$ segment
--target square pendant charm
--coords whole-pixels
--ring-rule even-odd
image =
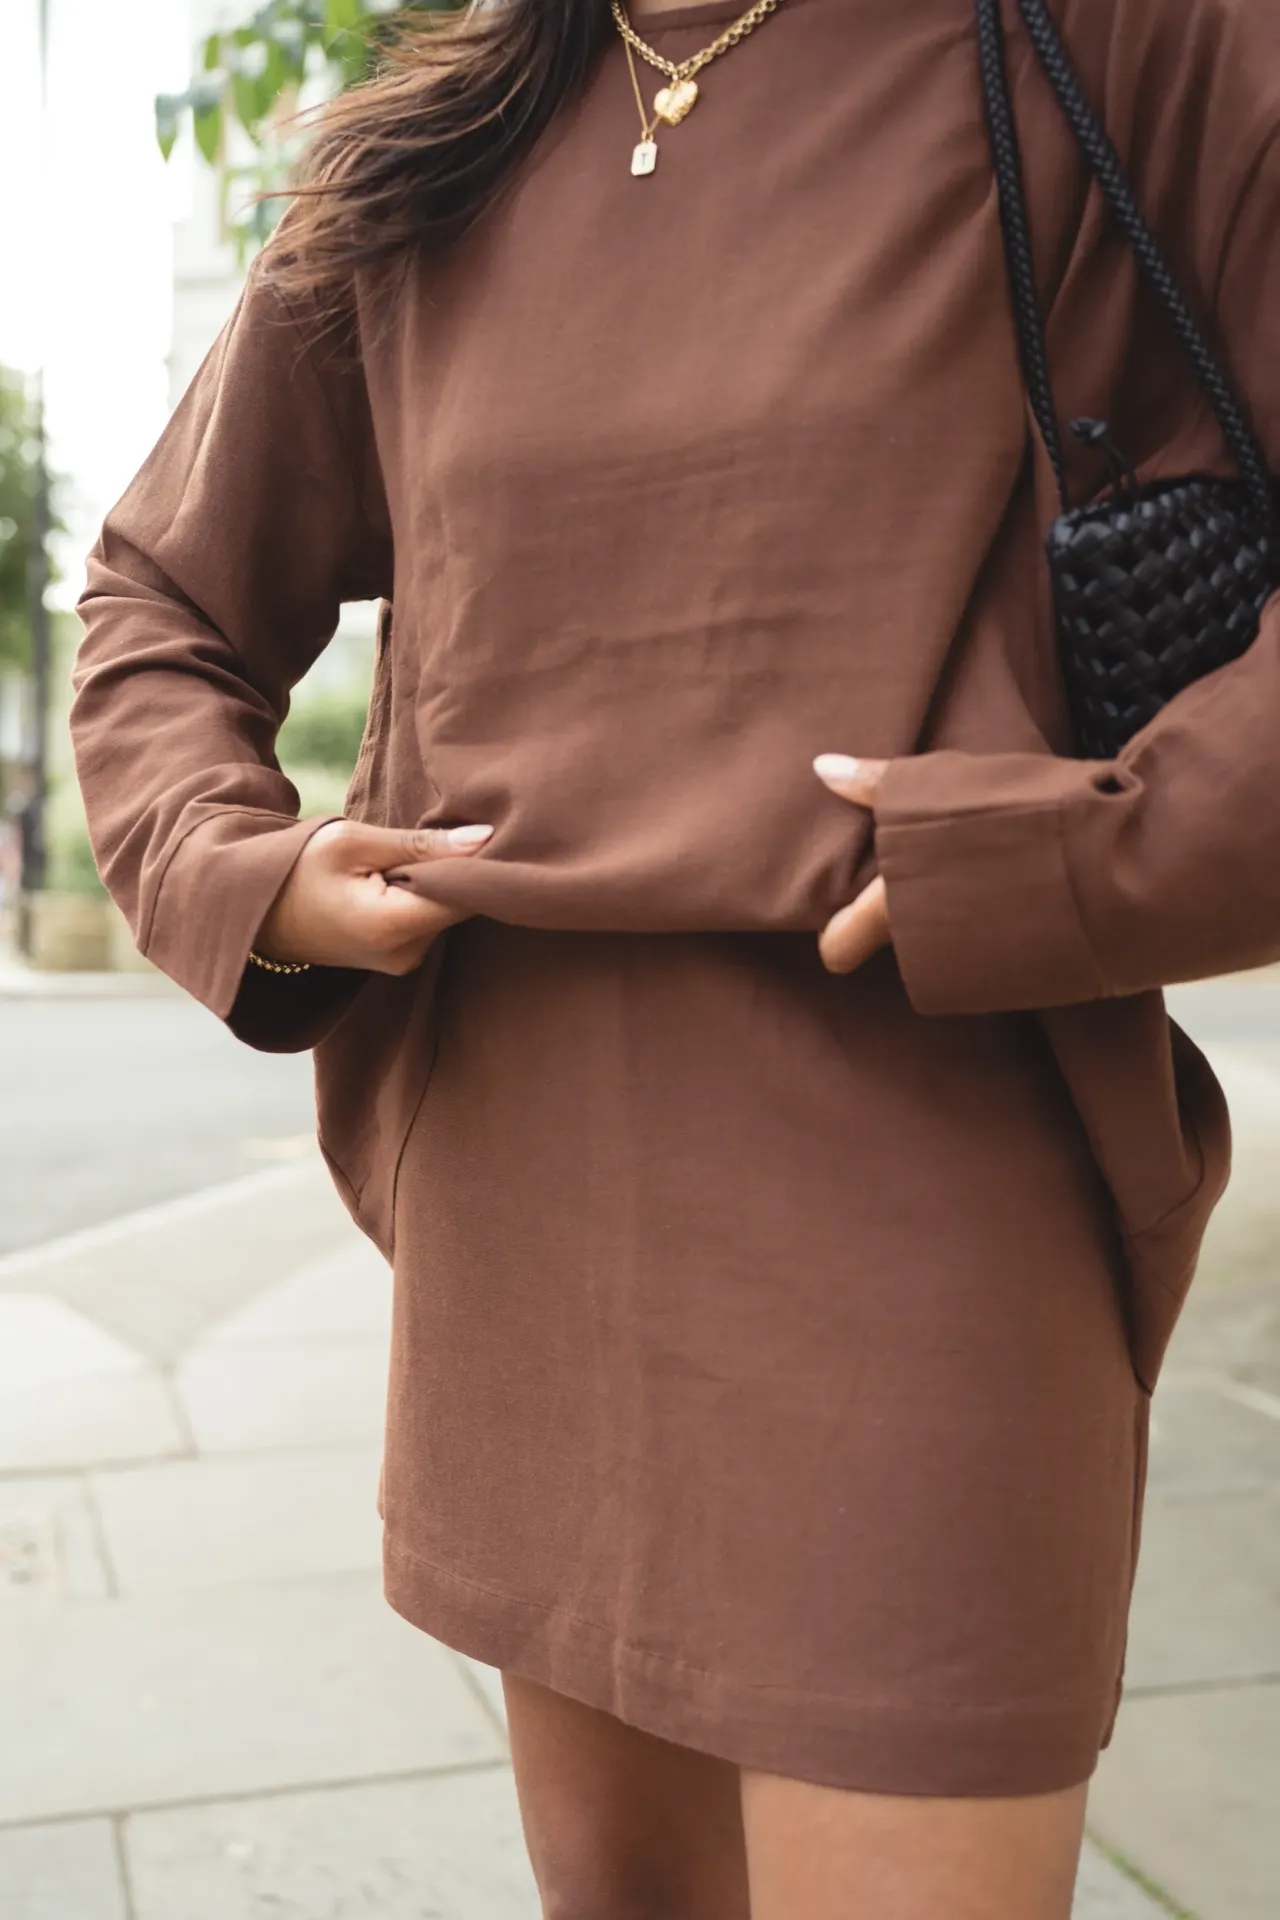
[[[656,142],[651,139],[644,139],[635,146],[631,162],[631,172],[633,176],[640,177],[652,174],[656,168],[658,153]]]

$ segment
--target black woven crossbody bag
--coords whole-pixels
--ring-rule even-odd
[[[1165,311],[1205,390],[1238,470],[1234,480],[1201,474],[1140,484],[1104,421],[1072,420],[1071,434],[1108,456],[1111,488],[1089,504],[1071,505],[1036,284],[1023,171],[1012,107],[1000,0],[977,0],[981,68],[1022,369],[1031,404],[1056,475],[1062,510],[1046,536],[1061,665],[1077,749],[1083,757],[1110,758],[1187,685],[1244,654],[1258,634],[1261,610],[1280,580],[1273,481],[1265,454],[1220,361],[1180,290],[1159,242],[1137,203],[1117,154],[1083,89],[1044,0],[1017,0],[1031,42],[1113,216],[1127,236],[1143,278]]]

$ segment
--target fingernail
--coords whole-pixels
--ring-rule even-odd
[[[814,770],[821,779],[829,781],[844,781],[856,778],[860,770],[860,760],[847,755],[835,753],[825,753],[816,757],[813,763]]]
[[[447,836],[451,845],[463,850],[473,850],[484,844],[492,835],[495,829],[490,825],[465,825],[448,829]]]

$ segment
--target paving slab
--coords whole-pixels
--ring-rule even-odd
[[[1280,1055],[1253,1043],[1213,1045],[1209,1050],[1212,1065],[1223,1086],[1232,1117],[1234,1140],[1232,1177],[1228,1195],[1211,1222],[1192,1298],[1201,1298],[1223,1285],[1235,1287],[1255,1281],[1270,1290],[1274,1306],[1277,1232],[1276,1155],[1280,1140]]]
[[[376,1507],[382,1448],[366,1444],[357,1447],[211,1457],[99,1474],[92,1481],[109,1556],[120,1592],[134,1594],[376,1569],[380,1566],[382,1530]]]
[[[360,1240],[316,1151],[304,1161],[247,1175],[0,1258],[0,1290],[54,1294],[153,1360],[172,1361],[204,1333],[263,1290],[305,1266]]]
[[[1130,1689],[1251,1679],[1265,1674],[1280,1675],[1280,1485],[1271,1488],[1201,1497],[1156,1496],[1147,1502],[1132,1619],[1127,1678]]]
[[[389,1342],[380,1336],[300,1342],[267,1341],[252,1345],[202,1343],[177,1367],[174,1389],[200,1452],[215,1452],[326,1446],[376,1440],[384,1429]]]
[[[468,1656],[455,1652],[454,1656],[461,1664],[483,1696],[491,1712],[505,1730],[507,1722],[507,1714],[500,1669]]]
[[[1231,1381],[1224,1379],[1220,1387],[1176,1374],[1158,1387],[1152,1409],[1148,1493],[1207,1496],[1280,1487],[1280,1422],[1261,1417],[1257,1410],[1230,1400]]]
[[[125,1836],[137,1920],[307,1920],[537,1920],[540,1908],[522,1840],[514,1787],[507,1767],[446,1777],[376,1784],[135,1816],[126,1823]]]
[[[0,1479],[0,1604],[48,1604],[50,1600],[106,1597],[110,1588],[98,1527],[83,1479],[37,1476],[29,1478]]]
[[[391,1325],[391,1270],[371,1242],[354,1235],[331,1254],[311,1263],[267,1289],[215,1327],[205,1336],[205,1345],[236,1345],[282,1339],[299,1340],[387,1335]]]
[[[379,1576],[356,1574],[77,1604],[53,1610],[18,1610],[0,1639],[0,1692],[7,1727],[22,1729],[22,1739],[0,1741],[0,1823],[112,1811],[205,1798],[384,1777],[502,1758],[503,1741],[448,1651],[403,1622],[384,1603]]]
[[[189,1443],[166,1381],[157,1371],[148,1368],[129,1373],[86,1377],[30,1391],[12,1391],[0,1399],[0,1475],[171,1457],[189,1451]]]
[[[1261,1274],[1201,1271],[1193,1284],[1171,1346],[1166,1374],[1171,1384],[1185,1374],[1222,1378],[1238,1377],[1261,1362],[1273,1366],[1280,1361],[1280,1248],[1277,1244],[1268,1256],[1269,1271]],[[1273,1164],[1280,1164],[1279,1141],[1273,1153]],[[1273,1231],[1280,1243],[1280,1223],[1273,1223]],[[1230,1197],[1223,1204],[1224,1214],[1232,1204]]]
[[[1106,1843],[1135,1862],[1180,1905],[1201,1920],[1276,1920],[1280,1893],[1280,1683],[1199,1692],[1173,1693],[1128,1701],[1122,1709],[1113,1743],[1103,1756],[1091,1797],[1091,1826]]]
[[[107,1819],[0,1829],[0,1912],[5,1920],[134,1920],[128,1914],[112,1825]]]
[[[1267,1417],[1280,1426],[1280,1352],[1274,1352],[1268,1357],[1255,1359],[1237,1370],[1238,1381],[1261,1390],[1259,1394],[1259,1405],[1267,1404]]]
[[[62,1301],[34,1291],[0,1294],[0,1398],[26,1392],[36,1393],[84,1379],[136,1372],[144,1365],[138,1352],[110,1335]]]
[[[34,1291],[0,1292],[0,1473],[73,1466],[98,1460],[152,1458],[181,1450],[186,1442],[165,1382],[139,1353],[60,1299]]]
[[[1154,1899],[1128,1875],[1124,1873],[1092,1842],[1086,1841],[1081,1860],[1072,1920],[1168,1920],[1168,1910]]]

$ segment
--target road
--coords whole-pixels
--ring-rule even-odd
[[[169,994],[135,998],[0,998],[0,1255],[229,1179],[306,1149],[314,1131],[309,1058],[257,1055],[238,1043],[217,1020],[191,1001]]]

